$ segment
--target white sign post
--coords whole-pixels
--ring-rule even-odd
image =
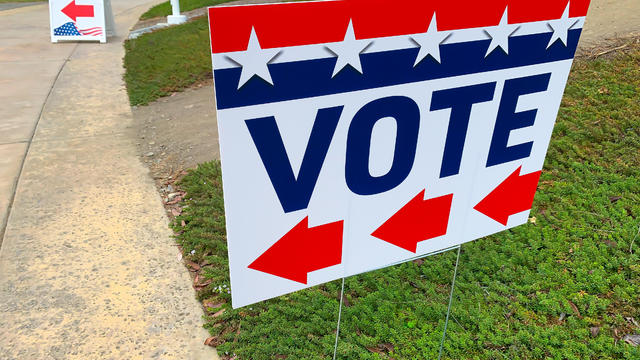
[[[106,33],[107,37],[111,37],[116,35],[116,29],[115,20],[111,4],[111,0],[104,0],[105,13],[106,25]]]
[[[105,9],[103,0],[50,0],[49,3],[50,12],[51,40],[55,43],[59,41],[99,41],[106,44],[107,38],[107,32],[105,26]]]
[[[179,0],[171,0],[172,11],[172,15],[168,15],[167,20],[168,24],[172,25],[176,25],[184,23],[187,21],[187,16],[183,15],[181,15],[180,11],[180,7]]]
[[[380,6],[370,6],[368,1],[333,1],[210,8],[214,76],[221,151],[233,307],[239,307],[333,280],[397,264],[527,223],[555,122],[587,10],[585,1],[549,3],[542,7],[535,2],[511,1],[485,1],[465,8],[443,1],[386,2]]]

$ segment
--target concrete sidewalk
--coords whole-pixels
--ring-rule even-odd
[[[0,359],[217,359],[214,350],[202,344],[208,333],[202,328],[202,311],[173,241],[159,196],[126,133],[131,125],[132,117],[122,78],[123,39],[128,29],[152,3],[142,0],[112,0],[120,37],[110,39],[108,44],[50,44],[48,34],[48,10],[46,4],[0,12],[0,133],[0,214],[8,214],[0,255]]]
[[[0,12],[0,101],[1,105],[0,110],[0,247],[2,243],[2,235],[7,218],[9,205],[12,200],[18,176],[36,125],[47,97],[62,67],[76,46],[75,44],[60,44],[56,46],[50,43],[48,13],[47,4],[41,4],[36,6],[24,7]]]

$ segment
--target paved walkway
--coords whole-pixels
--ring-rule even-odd
[[[580,41],[581,47],[586,48],[599,45],[604,40],[614,39],[618,37],[640,36],[640,0],[591,0],[590,6],[587,19]]]
[[[27,6],[40,5],[43,3],[41,2],[10,2],[8,3],[0,3],[0,11],[1,11],[18,8]]]
[[[0,359],[217,359],[214,350],[202,344],[208,333],[202,328],[202,312],[171,236],[160,198],[126,133],[133,122],[122,78],[123,37],[111,38],[109,44],[50,44],[47,4],[0,11],[0,191],[0,288]],[[150,4],[148,0],[112,0],[119,34],[124,34]]]

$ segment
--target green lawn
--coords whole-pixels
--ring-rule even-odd
[[[174,26],[141,36],[136,39],[126,41],[125,45],[126,51],[124,62],[126,69],[125,79],[130,99],[131,105],[145,105],[159,98],[181,90],[197,82],[212,79],[212,71],[209,34],[207,18],[204,17],[178,26]]]
[[[640,322],[640,237],[632,247],[640,222],[640,45],[630,52],[607,59],[577,61],[570,79],[531,216],[536,218],[536,222],[464,245],[444,355],[451,359],[640,359],[640,349],[622,341],[624,335],[640,333],[633,320]],[[190,172],[180,184],[188,193],[184,211],[173,225],[186,258],[203,267],[199,279],[203,286],[198,295],[207,308],[206,326],[214,337],[211,342],[225,359],[330,359],[333,349],[340,283],[334,282],[234,311],[230,307],[229,284],[220,170],[218,163],[207,163]],[[455,253],[450,252],[425,259],[350,278],[346,281],[346,297],[339,350],[339,359],[436,359],[445,316]],[[183,60],[179,68],[194,67],[193,77],[204,76],[210,65],[208,57],[193,55],[205,47],[205,42],[189,54],[204,64]],[[193,36],[194,42],[205,23],[196,22],[183,36]],[[180,87],[194,79],[180,80]]]
[[[227,2],[232,0],[181,0],[180,3],[181,12],[184,12],[204,7],[216,5]],[[172,14],[172,9],[169,0],[153,7],[146,12],[141,16],[141,20],[151,19],[151,18],[168,16],[168,15]]]

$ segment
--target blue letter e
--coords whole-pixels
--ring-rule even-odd
[[[512,130],[528,127],[534,125],[535,120],[537,113],[537,109],[521,112],[516,112],[517,103],[520,96],[523,95],[546,91],[549,84],[551,73],[507,80],[505,84],[488,156],[487,167],[498,165],[512,161],[529,157],[534,143],[530,142],[508,146],[509,137]]]

